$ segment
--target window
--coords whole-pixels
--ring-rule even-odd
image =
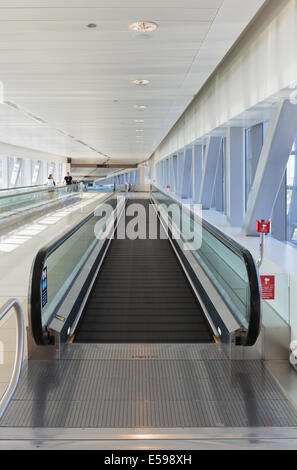
[[[4,187],[3,168],[3,158],[4,157],[0,156],[0,188],[3,188]]]
[[[40,176],[41,162],[39,161],[31,161],[31,183],[32,185],[36,185],[40,183]]]
[[[21,186],[21,184],[19,184],[20,179],[21,181],[22,173],[22,159],[18,158],[9,157],[8,162],[9,182],[9,187],[12,188],[19,186]]]
[[[297,245],[297,137],[293,146],[291,155],[290,155],[287,167],[287,237],[288,241]]]
[[[245,136],[245,150],[246,156],[245,175],[246,173],[245,182],[246,206],[248,202],[249,197],[254,181],[259,159],[262,151],[263,145],[266,135],[268,129],[269,121],[264,122],[255,125],[250,128],[246,129]]]

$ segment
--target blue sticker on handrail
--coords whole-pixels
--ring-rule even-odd
[[[47,267],[44,267],[42,271],[41,285],[42,301],[42,309],[47,303]]]

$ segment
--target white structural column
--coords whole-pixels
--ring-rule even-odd
[[[167,187],[169,183],[169,158],[166,158],[165,161],[165,187]]]
[[[2,180],[3,188],[8,188],[9,186],[9,179],[8,162],[8,157],[2,157]]]
[[[243,223],[245,207],[245,129],[238,127],[239,128],[230,128],[227,130],[226,141],[226,207],[227,218],[231,226],[237,227],[241,227]]]
[[[31,168],[31,160],[27,159],[22,159],[21,162],[21,169],[22,173],[21,186],[30,186],[31,184],[32,179]]]
[[[169,159],[169,179],[170,191],[172,194],[175,190],[175,182],[174,173],[173,160],[173,156],[170,156]]]
[[[158,185],[160,186],[161,184],[160,166],[160,162],[159,161],[156,165],[156,172],[155,179]]]
[[[184,156],[185,150],[183,149],[177,152],[177,173],[176,177],[177,183],[177,188],[176,192],[178,196],[182,197],[182,177],[184,160]]]
[[[191,198],[192,196],[192,161],[193,157],[192,156],[193,154],[192,145],[185,148],[184,155],[182,172],[181,181],[181,197],[187,199]]]
[[[281,100],[273,106],[272,113],[263,147],[257,169],[253,186],[250,193],[243,229],[246,235],[255,235],[255,225],[257,219],[270,219],[273,209],[285,172],[288,160],[296,134],[297,128],[297,105],[292,103],[288,100]]]
[[[215,209],[220,212],[223,211],[224,207],[223,200],[223,154],[224,148],[223,150],[223,145],[221,145],[219,157],[217,167],[215,183]]]
[[[199,197],[199,203],[202,204],[203,209],[210,209],[211,207],[213,193],[215,181],[216,173],[220,150],[222,139],[221,137],[214,136],[210,137],[206,147],[205,154],[203,171],[200,190]]]
[[[161,183],[162,189],[165,185],[165,162],[163,159],[161,162]]]
[[[177,163],[178,157],[176,153],[175,155],[173,155],[172,159],[173,177],[173,185],[174,189],[173,190],[175,194],[177,194],[178,188],[178,186],[177,181],[178,183],[177,174]]]
[[[204,149],[203,145],[198,144],[194,144],[193,146],[192,159],[193,159],[192,166],[192,196],[193,202],[198,204],[199,200],[200,190],[202,178],[203,166],[203,149]]]

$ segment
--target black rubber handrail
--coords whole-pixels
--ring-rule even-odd
[[[49,335],[42,325],[41,298],[41,290],[40,286],[42,274],[46,259],[58,248],[92,218],[95,216],[93,211],[74,227],[70,230],[66,231],[63,235],[58,237],[52,242],[46,245],[38,251],[33,264],[31,275],[31,283],[29,287],[29,313],[31,330],[34,340],[37,345],[46,345],[50,343]],[[111,193],[103,202],[105,202],[113,197],[115,193]]]
[[[242,345],[247,346],[253,346],[256,342],[260,333],[262,317],[261,316],[261,293],[258,273],[256,264],[250,252],[244,247],[227,235],[197,215],[190,211],[189,213],[201,226],[218,240],[226,247],[235,254],[242,259],[245,265],[250,287],[250,317],[248,329]],[[172,197],[167,193],[155,186],[152,186],[152,195],[154,192],[159,192],[182,208],[182,203]]]

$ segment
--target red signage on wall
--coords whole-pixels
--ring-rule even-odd
[[[260,233],[269,234],[271,230],[271,225],[270,221],[267,221],[263,219],[261,221],[257,220],[256,223],[256,229],[257,233]]]
[[[275,276],[261,276],[262,294],[262,299],[265,300],[275,300]]]

